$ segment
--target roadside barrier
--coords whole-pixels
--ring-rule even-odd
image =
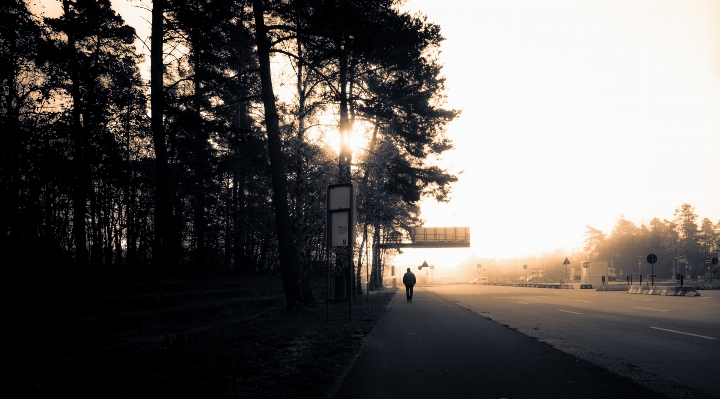
[[[548,283],[544,284],[536,283],[516,283],[514,284],[500,284],[503,285],[510,285],[515,287],[536,288],[562,289],[572,289],[574,288],[572,284]]]
[[[659,295],[672,296],[701,296],[694,287],[660,286],[642,286],[632,285],[626,293],[633,294]]]
[[[660,295],[662,290],[662,287],[660,286],[652,286],[649,291],[648,294],[653,295]]]

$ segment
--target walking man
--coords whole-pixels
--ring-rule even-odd
[[[412,273],[410,268],[408,267],[406,272],[403,277],[403,283],[406,288],[406,292],[407,302],[412,302],[413,291],[413,287],[416,283],[416,276]]]

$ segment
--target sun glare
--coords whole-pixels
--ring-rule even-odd
[[[365,124],[356,122],[353,127],[352,131],[349,138],[349,143],[353,156],[356,156],[360,152],[365,150],[368,144],[369,132],[368,128]],[[341,143],[340,135],[337,129],[328,129],[325,133],[325,139],[329,146],[331,147],[335,154],[339,154]]]

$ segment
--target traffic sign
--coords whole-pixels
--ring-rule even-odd
[[[656,255],[651,253],[647,257],[647,262],[651,264],[653,264],[657,262],[657,257]]]
[[[336,184],[327,186],[327,221],[326,234],[328,241],[328,246],[333,247],[351,247],[354,242],[355,236],[355,193],[353,184]]]
[[[567,257],[566,257],[563,263],[565,265],[571,264],[570,263],[570,262]]]

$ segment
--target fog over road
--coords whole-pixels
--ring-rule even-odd
[[[565,290],[541,288],[528,288],[463,284],[415,288],[419,291],[426,289],[488,318],[532,336],[549,339],[556,345],[588,349],[651,371],[663,376],[695,387],[720,397],[720,291],[700,291],[701,297],[681,297],[628,294],[624,291],[598,292],[591,290]]]

